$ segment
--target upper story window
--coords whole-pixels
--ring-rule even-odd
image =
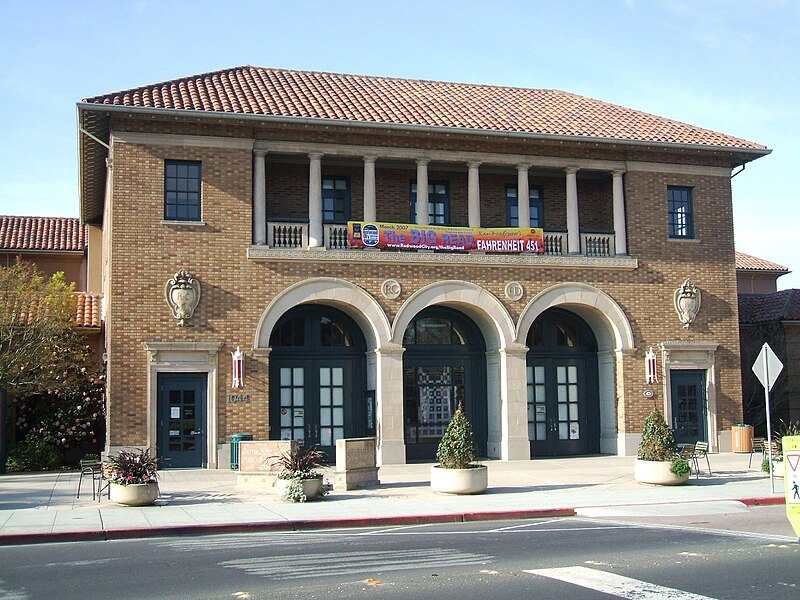
[[[536,228],[542,228],[544,225],[543,212],[543,189],[539,186],[529,188],[530,226]],[[506,192],[507,222],[509,227],[519,227],[519,222],[517,185],[506,185]]]
[[[322,196],[323,218],[323,223],[346,223],[350,217],[350,183],[348,177],[322,177]]]
[[[686,187],[668,186],[668,193],[669,238],[691,239],[695,238],[694,223],[693,192],[692,188]]]
[[[165,185],[164,216],[165,220],[188,221],[201,221],[201,163],[197,161],[165,160]]]
[[[445,181],[429,182],[428,187],[429,211],[429,224],[436,225],[444,225],[449,224],[450,220],[449,207],[449,182]],[[416,208],[417,186],[416,182],[411,182],[411,209],[410,213],[411,222],[416,222]]]

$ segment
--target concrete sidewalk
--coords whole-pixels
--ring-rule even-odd
[[[604,456],[505,462],[488,460],[490,490],[478,496],[455,496],[433,493],[429,486],[429,464],[396,465],[380,467],[381,486],[377,489],[330,493],[325,499],[301,504],[283,502],[272,488],[259,495],[236,492],[236,472],[217,470],[167,470],[159,472],[162,495],[155,506],[135,508],[116,505],[103,498],[98,502],[91,499],[91,481],[84,481],[81,497],[76,499],[79,475],[75,472],[0,475],[0,544],[140,537],[177,534],[296,529],[513,518],[597,512],[604,507],[618,512],[624,507],[643,505],[663,505],[664,512],[680,507],[681,514],[703,514],[712,501],[735,501],[749,505],[783,503],[783,479],[775,478],[776,493],[771,492],[768,474],[760,473],[760,455],[754,455],[752,468],[748,468],[749,454],[710,454],[713,475],[692,476],[689,485],[673,487],[639,485],[633,478],[633,457]],[[333,481],[332,472],[326,472],[326,480]]]

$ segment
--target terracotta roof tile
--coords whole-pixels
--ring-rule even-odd
[[[102,297],[100,294],[88,292],[76,292],[77,299],[76,310],[74,321],[78,327],[96,328],[101,326],[101,307]]]
[[[742,294],[738,296],[739,310],[739,323],[748,324],[776,321],[800,321],[800,289],[789,289],[767,294]]]
[[[735,254],[735,262],[737,270],[757,271],[767,271],[774,272],[789,273],[789,269],[785,266],[737,251]]]
[[[0,250],[74,251],[83,251],[86,246],[86,228],[80,224],[79,219],[73,218],[7,216],[0,216]]]
[[[456,128],[467,130],[514,132],[537,135],[571,136],[628,141],[695,145],[766,151],[766,147],[752,142],[617,105],[557,90],[520,88],[408,79],[275,69],[250,66],[243,66],[88,98],[85,103],[135,107],[257,115],[367,123]]]

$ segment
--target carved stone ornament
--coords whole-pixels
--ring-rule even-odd
[[[166,299],[173,312],[174,317],[179,320],[178,325],[182,327],[187,325],[186,320],[192,317],[197,306],[200,300],[201,290],[199,281],[195,278],[186,270],[181,270],[173,275],[173,277],[167,282],[165,290],[166,295]]]
[[[402,289],[401,285],[397,280],[393,279],[387,279],[382,283],[381,288],[381,292],[383,296],[387,299],[395,299],[399,297],[401,293]]]
[[[506,284],[504,291],[506,296],[510,300],[515,301],[519,301],[523,297],[524,293],[524,288],[520,282],[513,281]]]
[[[674,304],[680,320],[684,328],[688,329],[690,324],[694,322],[701,307],[701,294],[699,289],[687,278],[681,287],[676,290],[674,296]]]

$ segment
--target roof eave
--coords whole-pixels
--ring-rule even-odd
[[[446,133],[466,135],[483,135],[559,141],[587,142],[592,143],[643,146],[647,146],[668,149],[682,149],[699,151],[720,152],[749,156],[744,162],[748,162],[772,153],[770,149],[747,148],[743,147],[680,143],[573,135],[535,133],[489,129],[474,129],[426,125],[417,125],[397,123],[380,123],[356,121],[352,120],[302,117],[292,117],[160,108],[138,107],[88,103],[77,104],[79,110],[89,110],[101,112],[113,112],[149,115],[192,117],[203,119],[225,119],[245,121],[253,121],[357,127],[377,129],[395,129],[413,131]]]

